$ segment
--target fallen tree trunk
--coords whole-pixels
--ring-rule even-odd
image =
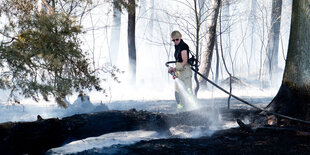
[[[153,113],[142,111],[130,110],[128,111],[111,111],[88,114],[82,114],[64,118],[63,119],[53,118],[44,120],[38,119],[38,121],[32,122],[9,122],[0,124],[0,154],[44,154],[48,149],[60,146],[71,141],[85,138],[93,136],[98,136],[107,133],[121,131],[129,131],[141,129],[146,130],[153,130],[157,131],[162,130],[167,130],[168,126],[165,120],[166,115]]]

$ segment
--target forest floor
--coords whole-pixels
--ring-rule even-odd
[[[302,125],[274,126],[267,125],[267,119],[264,115],[260,115],[258,111],[253,110],[239,109],[231,110],[221,109],[223,120],[228,121],[236,121],[237,118],[239,122],[237,127],[222,130],[218,130],[213,134],[205,136],[193,138],[180,138],[172,135],[165,138],[149,140],[143,140],[137,143],[130,145],[114,145],[111,147],[99,148],[101,149],[95,148],[78,153],[79,154],[309,154],[310,150],[310,127]],[[239,120],[244,120],[245,118],[249,121],[248,124],[244,124]],[[188,117],[188,114],[183,113],[178,116]]]
[[[171,139],[163,139],[147,141],[142,141],[132,145],[128,146],[123,146],[119,148],[117,153],[140,154],[158,153],[161,154],[309,154],[310,150],[310,136],[309,132],[296,131],[294,127],[290,128],[274,128],[262,127],[257,129],[253,132],[249,132],[245,131],[240,128],[235,128],[219,131],[210,137],[205,137],[186,139],[173,138]]]
[[[114,154],[309,154],[310,150],[310,127],[300,124],[294,124],[283,126],[273,126],[267,125],[267,117],[258,111],[240,106],[233,99],[234,107],[228,111],[226,107],[215,108],[212,106],[206,107],[202,107],[198,110],[176,112],[170,109],[175,109],[170,102],[165,101],[145,102],[141,103],[129,104],[128,109],[132,106],[141,108],[136,110],[120,109],[121,111],[116,110],[112,108],[108,111],[85,114],[80,114],[62,118],[54,118],[44,119],[40,118],[36,121],[30,122],[9,122],[0,124],[0,153],[3,154]],[[99,139],[97,136],[120,132],[135,131],[134,134],[141,131],[152,131],[161,135],[142,140],[138,140],[134,143],[116,143],[102,147],[90,146],[92,148],[79,151],[73,150],[69,153],[57,151],[57,147],[62,147],[71,142],[75,143],[79,140],[88,143],[87,138],[92,137]],[[254,99],[254,104],[259,104],[267,98],[262,99]],[[214,102],[225,103],[225,99],[221,99]],[[117,137],[112,136],[110,141],[116,141]],[[224,126],[230,123],[234,123],[234,125]],[[103,142],[98,141],[96,145]],[[145,111],[145,108],[152,112]],[[156,109],[161,106],[160,110]],[[135,137],[138,135],[131,135]]]

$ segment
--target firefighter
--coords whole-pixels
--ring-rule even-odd
[[[189,46],[182,40],[182,36],[180,32],[178,31],[173,31],[171,34],[172,41],[174,42],[175,47],[175,51],[174,56],[176,61],[176,65],[175,68],[171,68],[170,67],[169,72],[171,72],[171,70],[175,70],[175,74],[177,78],[181,80],[184,84],[185,88],[187,92],[188,93],[192,94],[192,73],[189,62],[188,64],[189,52]],[[179,109],[183,108],[185,104],[185,100],[181,94],[179,86],[176,83],[175,86],[175,96],[177,104],[177,108]]]

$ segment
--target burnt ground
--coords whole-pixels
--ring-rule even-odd
[[[95,149],[90,150],[79,153],[80,154],[310,154],[310,127],[306,125],[298,124],[282,126],[273,126],[267,125],[267,118],[258,111],[252,110],[239,109],[239,110],[222,110],[223,118],[229,121],[246,118],[250,120],[250,124],[246,125],[239,121],[240,127],[232,128],[215,132],[212,136],[208,136],[197,138],[174,138],[160,139],[145,141],[141,141],[132,145],[115,145],[109,148]]]
[[[142,154],[148,154],[156,152],[162,154],[309,154],[310,150],[310,137],[309,132],[305,135],[289,129],[278,130],[270,128],[260,128],[256,129],[256,131],[252,133],[244,131],[239,128],[230,129],[216,132],[213,136],[209,137],[203,137],[195,139],[163,139],[147,141],[142,141],[136,144],[130,146],[126,146],[120,147],[119,153]]]
[[[38,120],[33,122],[9,122],[0,124],[0,154],[45,154],[49,149],[61,146],[72,141],[83,139],[89,137],[95,137],[104,134],[120,131],[151,130],[168,135],[166,139],[160,139],[145,141],[141,141],[132,145],[116,145],[106,148],[88,150],[76,154],[309,154],[310,150],[310,127],[305,125],[291,123],[284,126],[267,126],[267,117],[258,111],[247,109],[216,110],[212,109],[202,109],[194,111],[171,114],[155,113],[144,111],[138,111],[134,109],[125,111],[110,111],[87,114],[81,114],[59,119],[57,118],[45,119],[38,116]],[[203,130],[209,130],[209,126],[218,118],[210,116],[220,112],[222,121],[237,121],[240,127],[223,130],[219,130],[210,136],[206,136],[198,138],[177,138],[170,133],[169,128],[181,125],[198,127],[199,126],[204,126]],[[244,124],[241,120],[247,120],[249,124]],[[47,152],[47,154],[53,154],[53,152]]]

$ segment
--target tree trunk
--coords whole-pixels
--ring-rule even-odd
[[[231,65],[232,74],[234,75],[234,62],[232,57],[231,42],[231,25],[232,27],[231,19],[230,8],[231,2],[229,1],[225,1],[225,4],[222,4],[223,10],[224,10],[223,12],[222,21],[220,22],[224,23],[222,25],[223,29],[225,29],[225,33],[224,31],[222,35],[225,45],[226,45],[225,48],[228,54]],[[225,41],[224,39],[225,37]],[[227,35],[224,35],[225,34]]]
[[[130,82],[134,84],[135,86],[136,80],[136,55],[135,38],[135,17],[136,12],[135,9],[135,0],[129,0],[129,5],[130,7],[128,9],[128,44],[129,62],[129,66]]]
[[[216,38],[215,44],[217,44],[215,46],[216,50],[215,48],[216,54],[216,66],[215,79],[215,83],[218,84],[219,70],[219,51],[217,37]]]
[[[202,54],[201,60],[202,60],[200,68],[201,74],[202,74],[206,77],[208,77],[211,67],[212,58],[213,54],[214,44],[215,46],[216,30],[217,22],[219,11],[219,9],[221,5],[221,0],[213,0],[213,7],[211,15],[211,22],[209,26],[208,25],[207,43],[207,47],[206,51]],[[206,85],[206,83],[200,76],[199,81],[201,85]]]
[[[196,36],[195,40],[196,42],[196,54],[195,52],[196,56],[196,60],[195,64],[196,62],[195,70],[196,70],[200,69],[198,68],[199,52],[200,36],[200,24],[201,14],[200,10],[201,12],[201,7],[204,7],[202,6],[201,5],[202,1],[199,2],[201,3],[197,3],[197,0],[194,0],[195,17],[196,25],[196,33],[195,37]],[[198,91],[200,86],[199,85],[198,77],[196,71],[194,74],[194,78],[196,85],[195,90],[194,88],[194,93],[197,98]]]
[[[228,70],[224,57],[223,45],[222,36],[222,8],[219,13],[219,32],[220,42],[220,46],[222,58],[223,64],[227,73],[229,76],[229,87],[230,85],[229,89],[230,88],[228,100],[228,109],[230,109],[230,101],[232,94],[231,96],[232,92],[232,76],[230,72]]]
[[[248,25],[250,26],[250,30],[249,30],[251,35],[250,46],[250,53],[249,62],[254,62],[252,61],[257,62],[254,60],[255,58],[255,53],[259,50],[255,50],[256,48],[256,43],[254,43],[255,36],[256,24],[257,24],[256,21],[256,14],[257,0],[251,0],[251,9],[250,14],[248,20]],[[251,69],[249,65],[248,68],[248,76],[250,75]],[[253,57],[254,55],[254,58]]]
[[[271,23],[271,27],[268,38],[267,52],[267,56],[264,62],[264,68],[265,76],[269,77],[270,81],[272,78],[272,74],[273,72],[277,72],[278,68],[278,56],[279,36],[280,32],[281,16],[282,4],[282,0],[273,0],[272,5]]]
[[[117,64],[117,60],[119,48],[120,33],[121,21],[121,12],[119,8],[118,9],[117,4],[116,6],[117,0],[114,0],[113,3],[113,21],[111,33],[110,48],[110,58],[111,64]]]
[[[309,120],[310,114],[310,51],[310,13],[310,0],[293,0],[292,15],[290,37],[285,69],[283,77],[282,84],[277,94],[270,104],[267,107],[267,109],[276,112],[287,115],[293,116],[304,119]]]

